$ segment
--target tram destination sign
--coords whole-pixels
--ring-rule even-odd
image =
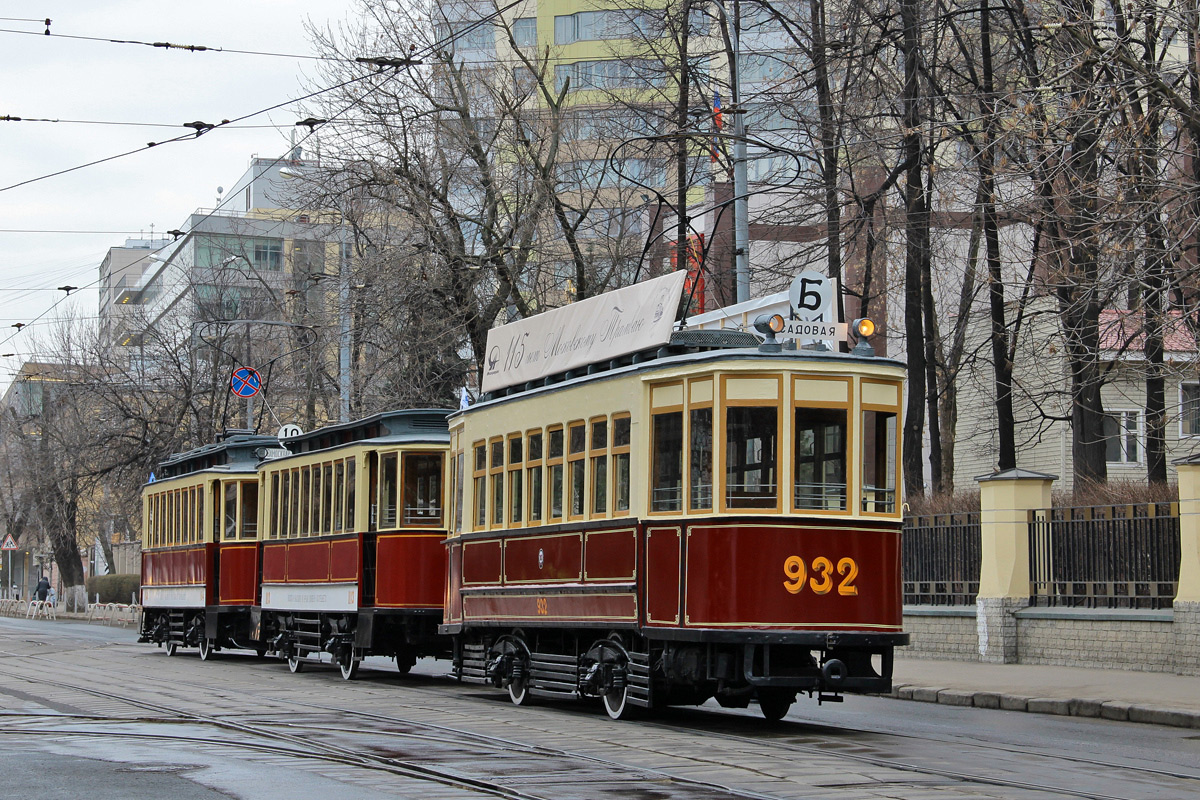
[[[669,343],[687,272],[680,270],[664,276],[610,292],[489,330],[482,390],[488,392],[531,381],[578,367]]]

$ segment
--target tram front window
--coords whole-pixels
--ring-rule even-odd
[[[847,506],[846,461],[846,412],[842,410],[825,410],[797,407],[795,414],[795,469],[794,504],[797,509],[845,510]]]
[[[652,511],[677,511],[682,510],[683,467],[682,463],[683,437],[682,412],[670,412],[653,415],[652,473],[653,477],[652,490]]]
[[[897,414],[867,410],[863,412],[863,423],[864,437],[863,448],[862,511],[870,513],[896,513],[896,482]]]
[[[727,409],[725,497],[727,508],[774,508],[778,506],[777,489],[777,409],[773,407],[756,407],[731,407]]]

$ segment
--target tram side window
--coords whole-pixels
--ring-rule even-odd
[[[403,496],[403,519],[405,525],[440,526],[442,518],[441,498],[442,500],[441,481],[443,465],[442,456],[438,454],[405,454],[403,464],[404,491]]]
[[[237,538],[237,494],[238,486],[236,482],[231,481],[224,484],[223,521],[223,530],[222,541],[229,541]]]
[[[569,490],[568,517],[580,517],[584,514],[585,496],[585,456],[586,428],[583,422],[570,425],[568,434]]]
[[[608,420],[603,418],[591,421],[590,442],[590,453],[592,468],[592,506],[591,510],[593,515],[606,515],[608,511],[609,478],[608,473]]]
[[[519,523],[523,521],[523,480],[522,482],[524,458],[522,437],[518,434],[509,438],[508,442],[509,488],[509,518],[512,523]]]
[[[527,440],[527,456],[528,500],[529,518],[530,522],[540,522],[543,517],[543,468],[541,463],[543,456],[543,437],[541,431],[529,433]]]
[[[475,524],[476,529],[482,529],[486,524],[486,446],[482,443],[477,443],[474,448],[474,487],[473,496]]]
[[[496,525],[502,524],[504,520],[505,503],[504,488],[504,443],[502,439],[498,439],[490,443],[490,458],[492,497],[491,496],[492,523]]]
[[[288,535],[292,537],[298,537],[300,528],[300,497],[301,473],[299,469],[293,469],[289,471],[290,475],[289,524]]]
[[[343,460],[339,460],[334,463],[333,470],[333,532],[343,531],[345,500],[345,464]]]
[[[712,407],[691,409],[689,418],[690,454],[689,487],[689,510],[711,510],[713,502],[713,434]]]
[[[682,509],[683,470],[682,465],[683,439],[683,422],[682,411],[654,414],[652,418],[652,466],[651,511],[678,511]]]
[[[896,474],[897,417],[893,412],[863,411],[863,422],[864,440],[863,445],[862,510],[869,513],[896,513]]]
[[[794,506],[800,509],[847,510],[846,455],[846,435],[847,423],[845,410],[829,409],[797,408],[795,412],[795,435]]]
[[[777,409],[773,407],[734,407],[727,409],[726,454],[726,477],[725,496],[727,508],[773,508],[777,506]]]
[[[321,520],[321,532],[330,533],[334,530],[333,517],[333,498],[334,494],[333,471],[333,465],[331,462],[323,465],[321,471],[321,507],[322,511]]]
[[[379,489],[379,529],[391,529],[397,526],[398,463],[398,456],[395,452],[381,456],[380,484]]]
[[[310,526],[312,522],[312,469],[308,466],[301,468],[300,478],[299,521],[299,535],[303,537],[315,532]]]
[[[551,520],[561,519],[563,515],[564,479],[564,467],[562,461],[564,453],[564,432],[562,428],[549,430],[548,457],[549,461],[548,472],[550,496],[549,507],[549,516]]]
[[[354,457],[351,457],[346,460],[346,490],[345,519],[344,528],[347,530],[354,530],[356,523],[355,517],[356,501],[356,462]]]
[[[255,539],[258,534],[258,513],[259,485],[257,481],[243,481],[241,485],[241,522],[240,539]]]
[[[285,470],[280,475],[281,484],[280,495],[280,512],[279,537],[286,538],[290,536],[290,471]]]
[[[454,469],[455,479],[454,527],[455,532],[461,532],[463,528],[463,512],[465,468],[465,453],[460,451],[455,456],[455,465]]]
[[[631,433],[629,416],[614,418],[612,442],[613,452],[612,460],[613,466],[613,507],[616,514],[624,513],[630,511],[630,492],[631,486],[630,463],[630,443]]]

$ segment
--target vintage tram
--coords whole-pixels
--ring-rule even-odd
[[[444,475],[448,436],[445,409],[412,409],[382,413],[359,421],[321,428],[282,440],[285,454],[260,464],[263,527],[259,606],[255,609],[257,634],[297,672],[311,655],[328,652],[346,679],[353,678],[364,655],[392,656],[401,672],[407,672],[419,656],[448,656],[450,641],[438,635],[444,594]]]
[[[142,624],[140,641],[157,643],[173,656],[179,646],[198,647],[201,658],[207,660],[215,646],[238,646],[265,652],[266,646],[253,634],[251,609],[257,603],[260,566],[258,536],[259,503],[257,463],[279,444],[275,437],[231,430],[218,442],[169,457],[159,465],[158,476],[143,488]]]
[[[452,509],[444,632],[455,637],[454,665],[461,677],[504,687],[519,706],[532,695],[600,697],[610,717],[621,718],[634,706],[699,703],[713,697],[723,706],[744,707],[754,700],[768,719],[782,718],[800,691],[837,701],[843,693],[889,691],[893,648],[908,641],[901,629],[900,514],[896,495],[903,365],[887,358],[814,349],[788,349],[736,331],[675,331],[651,351],[616,345],[620,355],[604,360],[573,358],[574,368],[556,372],[554,364],[511,369],[532,356],[547,361],[645,327],[636,320],[673,311],[679,287],[670,284],[664,297],[596,297],[598,309],[545,314],[489,341],[488,371],[516,374],[450,420]]]

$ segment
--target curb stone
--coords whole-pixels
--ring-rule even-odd
[[[923,687],[897,684],[889,696],[897,699],[936,703],[943,705],[997,709],[1086,718],[1099,718],[1115,721],[1155,724],[1171,727],[1200,729],[1200,711],[1173,709],[1134,704],[1122,701],[1105,701],[1093,698],[1036,698],[991,692]]]

